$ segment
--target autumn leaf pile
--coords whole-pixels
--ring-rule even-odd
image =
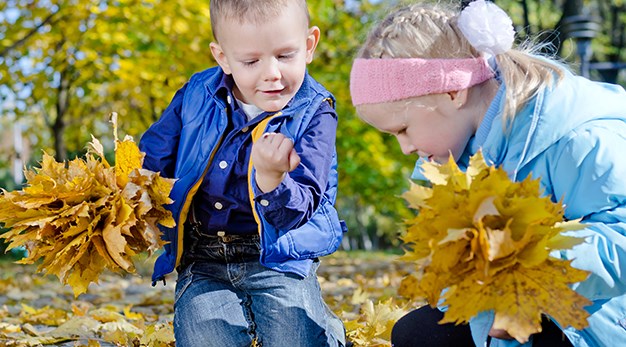
[[[464,323],[480,312],[492,310],[496,314],[493,328],[504,329],[519,342],[525,342],[531,334],[541,332],[541,314],[548,314],[563,327],[572,326],[580,330],[587,325],[588,314],[583,308],[591,303],[568,286],[586,279],[588,273],[571,267],[569,261],[552,257],[551,252],[570,248],[584,240],[563,235],[563,231],[583,228],[577,221],[564,222],[562,205],[551,201],[549,197],[542,196],[538,180],[527,179],[521,182],[512,182],[504,170],[488,166],[480,153],[473,157],[466,172],[461,171],[452,159],[446,164],[425,163],[422,168],[432,187],[426,187],[413,184],[410,190],[403,195],[412,208],[419,209],[416,217],[408,221],[406,233],[403,238],[409,249],[403,259],[417,263],[415,272],[403,280],[399,293],[409,297],[425,299],[432,306],[448,306],[442,322]]]
[[[344,322],[347,334],[346,335],[355,346],[360,346],[377,347],[388,346],[391,339],[391,333],[393,326],[400,318],[406,314],[406,310],[402,307],[397,306],[393,301],[393,298],[389,298],[384,301],[379,301],[376,305],[372,300],[368,299],[361,304],[358,318]]]
[[[25,172],[26,184],[24,189],[10,192],[3,190],[0,196],[0,223],[11,230],[0,235],[10,243],[8,249],[23,246],[28,252],[28,256],[19,262],[29,264],[41,260],[37,271],[58,276],[62,283],[71,285],[75,296],[85,292],[90,282],[97,282],[100,274],[105,269],[121,272],[134,272],[133,256],[141,252],[152,253],[163,245],[157,223],[173,228],[174,222],[170,212],[162,206],[170,203],[169,194],[174,180],[163,178],[157,173],[142,169],[143,155],[130,136],[120,141],[115,130],[115,166],[110,165],[105,158],[103,146],[95,137],[89,145],[86,157],[64,162],[56,162],[52,156],[44,153],[40,167]]]
[[[7,322],[0,323],[0,345],[10,347],[23,347],[49,345],[57,346],[61,343],[74,341],[73,346],[109,346],[113,344],[117,346],[140,346],[163,347],[175,346],[172,322],[148,322],[143,314],[131,311],[131,306],[125,307],[120,314],[117,307],[108,305],[103,307],[89,310],[85,305],[72,304],[71,312],[53,308],[48,306],[38,309],[22,304],[22,310],[19,318],[20,324],[14,324]],[[56,326],[50,331],[41,331],[37,327],[43,324]]]

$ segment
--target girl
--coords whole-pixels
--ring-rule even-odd
[[[591,300],[589,326],[579,331],[546,318],[541,333],[532,336],[526,346],[609,346],[626,345],[626,171],[626,92],[619,86],[593,82],[573,74],[560,64],[520,48],[512,48],[514,34],[511,19],[493,3],[480,0],[472,3],[461,12],[438,5],[418,4],[402,8],[392,13],[371,31],[352,68],[350,88],[353,102],[361,119],[380,130],[395,136],[405,154],[418,154],[421,160],[432,160],[444,163],[451,153],[461,168],[466,167],[468,158],[480,149],[488,163],[504,168],[513,180],[520,181],[529,176],[540,179],[543,190],[555,200],[564,202],[566,219],[581,219],[587,227],[574,233],[587,241],[560,255],[565,259],[573,259],[572,266],[591,272],[587,280],[574,285],[574,289]],[[442,313],[427,306],[410,313],[397,322],[392,333],[393,346],[464,346],[468,345],[513,346],[520,344],[505,331],[492,329],[493,312],[484,312],[471,320],[469,326],[439,325]]]

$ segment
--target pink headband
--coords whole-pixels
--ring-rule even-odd
[[[355,105],[389,102],[424,95],[442,93],[464,89],[486,81],[495,75],[485,59],[479,58],[455,59],[420,59],[416,58],[398,59],[364,59],[360,58],[355,60],[351,70],[350,83],[350,90],[353,104]]]

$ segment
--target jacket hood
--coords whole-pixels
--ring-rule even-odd
[[[538,93],[515,118],[509,132],[502,132],[502,118],[501,114],[495,118],[484,147],[487,148],[486,158],[497,165],[502,164],[505,156],[510,159],[515,158],[517,163],[514,167],[505,168],[515,176],[519,170],[548,148],[574,129],[591,120],[610,119],[624,119],[626,115],[626,93],[621,86],[597,82],[565,72],[565,78],[553,87],[541,89]],[[598,102],[583,103],[579,100],[594,100]],[[616,95],[608,101],[607,94]]]

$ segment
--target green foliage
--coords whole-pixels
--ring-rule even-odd
[[[11,191],[17,188],[17,184],[14,182],[14,178],[12,176],[10,169],[6,163],[0,163],[0,188],[7,189],[5,190]]]
[[[56,154],[57,159],[66,159],[66,151],[81,150],[92,132],[97,138],[108,132],[108,114],[113,111],[119,112],[121,126],[129,135],[138,135],[157,118],[167,105],[175,90],[181,87],[191,74],[211,64],[208,44],[211,39],[207,1],[124,0],[108,1],[84,0],[70,1],[54,0],[37,2],[10,1],[0,4],[0,13],[11,13],[13,17],[1,16],[0,21],[0,83],[8,97],[15,98],[17,102],[2,107],[15,114],[27,123],[34,134],[40,134],[39,142],[34,144]],[[45,128],[49,131],[48,135],[41,133]]]
[[[367,1],[361,1],[353,8],[347,9],[343,0],[310,0],[309,5],[313,25],[320,27],[322,34],[315,58],[310,67],[311,74],[329,89],[336,96],[339,121],[337,136],[337,144],[339,160],[339,191],[337,205],[350,230],[347,236],[358,237],[367,232],[370,239],[396,240],[400,228],[398,223],[409,214],[404,202],[396,197],[408,188],[408,179],[415,159],[403,155],[395,138],[380,133],[357,118],[349,93],[349,79],[352,61],[371,26],[385,14],[386,4],[382,3],[373,4]]]
[[[20,247],[12,249],[12,250],[7,252],[8,244],[3,240],[5,239],[0,239],[0,261],[7,260],[11,261],[20,259],[26,256],[26,252],[24,248]],[[0,227],[0,235],[9,230],[4,228]]]

